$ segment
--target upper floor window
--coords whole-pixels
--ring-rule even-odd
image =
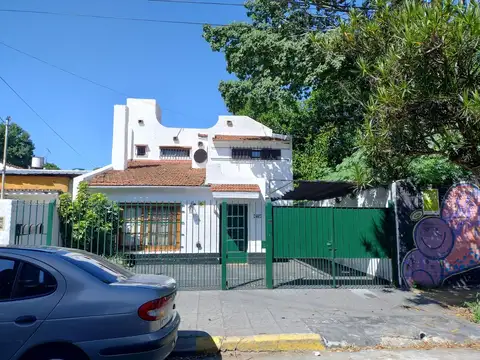
[[[146,156],[147,150],[147,146],[145,145],[136,145],[136,156]]]
[[[160,150],[160,158],[165,159],[190,159],[190,148],[172,147],[161,147]]]
[[[244,159],[267,160],[281,160],[281,149],[262,149],[240,148],[232,148],[232,159]]]

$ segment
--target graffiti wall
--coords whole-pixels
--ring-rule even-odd
[[[401,239],[401,260],[401,272],[404,283],[408,286],[420,285],[427,287],[436,287],[444,285],[451,285],[460,282],[466,285],[480,282],[479,274],[480,270],[480,189],[474,184],[458,184],[450,188],[445,194],[437,216],[424,216],[418,205],[400,208],[403,213],[410,211],[409,221],[403,224],[403,235],[407,235],[404,230],[413,228],[411,235],[413,242],[407,241],[408,235]],[[411,248],[406,252],[406,248]]]

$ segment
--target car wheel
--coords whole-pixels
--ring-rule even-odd
[[[89,360],[81,351],[76,348],[72,346],[72,347],[49,348],[45,348],[41,349],[32,356],[26,358],[29,360]]]

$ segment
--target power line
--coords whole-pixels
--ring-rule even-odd
[[[0,44],[8,48],[26,56],[34,59],[44,64],[73,76],[98,86],[126,97],[128,97],[128,95],[124,93],[90,79],[78,74],[72,72],[68,70],[48,62],[37,57],[31,54],[25,52],[19,49],[14,47],[7,44],[0,40]]]
[[[171,3],[184,4],[207,5],[231,6],[239,7],[243,7],[246,5],[243,3],[223,3],[219,2],[203,1],[183,0],[150,0],[148,1],[155,2]]]
[[[11,85],[1,76],[0,77],[0,81],[1,79],[13,93],[31,110],[49,129],[69,147],[77,154],[80,156],[82,156],[79,152],[62,137],[45,119],[31,106],[29,104]]]
[[[58,16],[79,17],[85,18],[106,19],[110,20],[131,21],[139,22],[158,23],[175,24],[188,25],[197,25],[226,26],[226,24],[222,24],[202,22],[188,21],[167,20],[140,18],[121,17],[109,16],[90,14],[66,13],[55,12],[47,11],[29,10],[11,9],[0,9],[0,12],[15,13],[25,13],[41,15],[51,15]]]
[[[114,93],[118,94],[127,98],[131,96],[130,95],[106,85],[100,83],[91,79],[73,72],[69,70],[56,65],[46,61],[36,56],[19,49],[7,44],[0,40],[0,44],[6,47],[23,55],[31,58],[55,69],[61,71],[85,81],[97,86],[108,90]],[[163,108],[163,110],[180,115],[186,118],[186,115],[180,112],[172,110],[168,108]]]

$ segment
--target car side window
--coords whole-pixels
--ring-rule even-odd
[[[0,258],[0,301],[10,299],[16,274],[17,268],[17,262],[11,259]]]
[[[46,271],[32,264],[24,262],[19,269],[20,273],[15,284],[12,298],[15,299],[43,296],[53,293],[57,287],[57,283],[54,277]]]

